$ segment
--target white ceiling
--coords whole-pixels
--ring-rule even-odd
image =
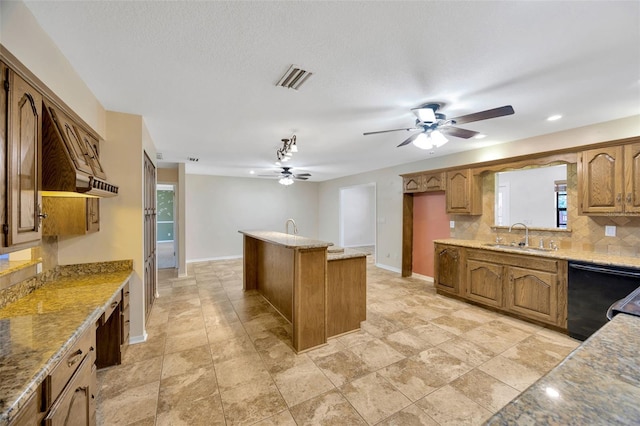
[[[273,166],[281,139],[296,133],[300,150],[288,164],[309,172],[319,181],[500,143],[640,114],[640,1],[558,2],[522,1],[308,2],[276,2],[44,1],[26,1],[27,6],[106,109],[142,115],[159,152],[167,162],[186,162],[188,157],[198,157],[200,162],[188,164],[187,172],[248,177],[250,169],[261,173]],[[450,118],[510,104],[515,108],[515,115],[459,126],[488,135],[484,140],[451,138],[449,143],[430,154],[411,145],[396,148],[409,134],[403,131],[363,137],[362,132],[413,126],[415,118],[409,109],[429,101],[446,103],[442,111]],[[292,63],[315,73],[298,91],[277,87],[276,83]],[[562,120],[551,122],[544,120],[552,114],[563,114]]]

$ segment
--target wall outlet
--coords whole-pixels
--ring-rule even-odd
[[[450,229],[454,229],[455,227],[455,221],[450,221]]]
[[[605,236],[614,237],[616,236],[616,226],[605,226]]]
[[[42,263],[37,263],[36,268],[36,273],[38,274],[42,273]]]

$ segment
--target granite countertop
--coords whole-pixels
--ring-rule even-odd
[[[313,239],[295,235],[272,231],[241,231],[238,233],[264,241],[284,246],[288,248],[300,249],[319,248],[328,247],[334,244],[332,243]]]
[[[592,252],[560,249],[551,251],[530,249],[526,250],[518,247],[495,247],[492,242],[456,239],[440,239],[433,242],[459,246],[470,248],[474,248],[504,252],[567,260],[579,261],[603,265],[612,265],[635,268],[640,268],[640,258],[636,257],[623,256]]]
[[[339,251],[333,252],[329,251],[327,255],[327,261],[341,260],[353,258],[367,257],[367,254],[353,249],[345,248],[344,247],[343,251]]]
[[[637,354],[640,343],[640,318],[625,314],[618,314],[573,352],[560,364],[526,390],[487,421],[486,425],[506,425],[562,424],[571,425],[606,424],[638,424],[640,420],[640,363]]]
[[[0,426],[6,425],[26,402],[31,393],[36,390],[67,350],[84,331],[98,320],[116,294],[126,283],[132,274],[130,261],[115,262],[120,270],[111,270],[103,264],[86,264],[94,267],[91,271],[83,273],[81,265],[73,265],[35,291],[0,310]],[[122,265],[128,265],[128,269],[122,269]]]

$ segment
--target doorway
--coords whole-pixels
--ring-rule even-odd
[[[350,247],[371,254],[375,254],[376,236],[376,187],[374,183],[373,183],[340,188],[340,245],[343,247]]]
[[[158,184],[156,188],[157,196],[157,241],[156,241],[158,256],[158,269],[177,268],[176,255],[175,222],[175,187],[171,184]]]

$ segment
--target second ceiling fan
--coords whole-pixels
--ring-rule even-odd
[[[424,149],[429,149],[443,145],[448,141],[444,134],[464,139],[468,139],[480,133],[452,126],[462,124],[515,114],[512,106],[508,105],[492,109],[448,119],[444,114],[436,112],[444,105],[439,103],[427,103],[410,110],[417,116],[415,127],[368,132],[362,134],[367,135],[399,131],[414,131],[419,132],[412,135],[408,138],[398,145],[398,147],[404,146],[412,143],[418,147]]]

